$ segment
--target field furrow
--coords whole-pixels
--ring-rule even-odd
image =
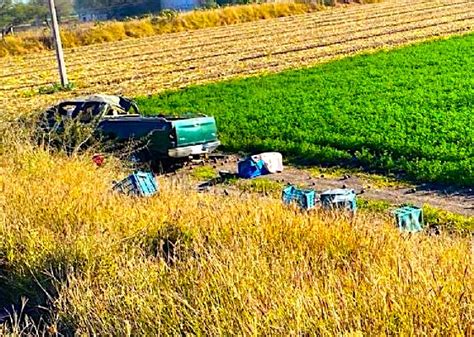
[[[234,39],[224,41],[220,44],[210,43],[197,46],[184,46],[179,49],[173,49],[152,51],[141,54],[122,55],[118,58],[109,58],[105,55],[100,57],[101,63],[91,64],[91,59],[75,60],[68,62],[68,69],[74,78],[79,78],[82,72],[86,71],[95,73],[95,77],[108,76],[127,76],[122,69],[110,72],[103,69],[110,69],[118,61],[127,66],[126,73],[134,72],[145,67],[163,67],[168,70],[168,65],[178,58],[176,63],[182,66],[183,62],[197,61],[203,59],[219,57],[228,57],[239,54],[238,59],[252,56],[244,55],[256,49],[260,50],[271,51],[274,40],[273,36],[268,34],[254,35],[238,44]],[[359,22],[348,22],[337,26],[337,30],[332,26],[325,28],[320,27],[316,29],[312,27],[304,27],[305,34],[301,34],[303,28],[283,31],[279,34],[280,48],[284,44],[289,45],[331,37],[344,39],[347,31],[370,35],[372,30],[378,28],[387,28],[399,25],[406,25],[439,18],[446,19],[466,12],[466,3],[456,4],[449,10],[438,8],[420,13],[415,18],[410,12],[400,15],[389,21],[385,18],[367,18],[362,26]],[[54,80],[56,67],[52,67],[39,71],[37,67],[31,67],[26,71],[0,76],[4,78],[4,85],[0,90],[8,90],[17,88],[16,86],[8,87],[9,83],[16,83],[20,80],[23,88],[42,85]],[[50,77],[46,78],[40,76],[46,70],[50,70]],[[84,63],[88,65],[84,70]]]
[[[189,38],[178,45],[171,46],[164,41],[156,42],[161,43],[160,48],[154,48],[148,51],[135,48],[143,46],[144,42],[133,46],[133,50],[124,54],[122,48],[111,48],[105,52],[100,50],[83,56],[77,51],[67,56],[69,70],[73,71],[83,66],[84,62],[89,59],[99,57],[102,63],[111,62],[125,62],[129,59],[133,59],[134,66],[139,62],[147,61],[151,58],[156,58],[186,56],[198,52],[200,57],[207,56],[204,51],[227,50],[239,50],[236,43],[246,37],[245,42],[259,43],[273,41],[273,36],[268,34],[268,29],[264,31],[242,32],[231,35],[213,35],[204,41]],[[386,13],[382,15],[369,15],[365,13],[363,17],[349,20],[342,18],[339,22],[327,21],[302,22],[298,25],[287,25],[277,33],[287,39],[291,36],[300,37],[302,31],[309,30],[313,33],[335,32],[334,27],[337,23],[337,31],[342,32],[360,27],[372,26],[387,22],[387,17],[393,16],[393,13]],[[390,17],[389,23],[395,22],[399,23],[409,18],[408,23],[418,20],[451,14],[457,11],[465,11],[469,2],[464,1],[457,3],[453,3],[442,6],[429,7],[425,6],[418,10],[408,10],[398,13],[395,20]],[[35,74],[39,70],[56,70],[54,64],[47,68],[41,67],[40,62],[32,63],[35,58],[27,60],[28,64],[22,66],[28,66],[28,70],[0,74],[0,78],[5,78]],[[221,42],[216,45],[217,40]],[[445,8],[449,6],[450,10]]]
[[[118,93],[128,95],[149,94],[160,90],[240,76],[246,76],[267,72],[274,72],[296,67],[308,66],[323,61],[374,49],[392,47],[436,37],[448,36],[472,31],[474,22],[474,2],[462,0],[421,1],[389,0],[384,3],[344,7],[320,12],[278,19],[261,21],[189,32],[176,33],[141,39],[133,39],[99,45],[81,47],[66,51],[66,59],[70,79],[76,84],[75,95],[89,94],[95,92]],[[37,94],[39,89],[57,81],[57,73],[54,54],[42,52],[33,55],[7,58],[0,61],[2,71],[0,75],[0,102],[6,111],[14,113],[26,111],[52,103],[57,99],[73,93],[58,93],[46,96]]]
[[[470,12],[470,8],[464,3],[445,11],[429,11],[415,17],[410,14],[398,16],[390,21],[377,19],[366,20],[362,26],[354,23],[348,23],[344,25],[338,25],[337,31],[332,27],[328,29],[306,29],[302,35],[300,30],[291,30],[279,34],[279,44],[275,45],[272,35],[254,36],[237,44],[233,41],[217,45],[213,44],[205,48],[179,51],[163,53],[159,51],[151,58],[140,56],[120,60],[122,67],[114,67],[117,61],[100,58],[101,62],[94,63],[91,59],[85,59],[80,64],[68,65],[69,72],[72,79],[80,81],[81,77],[88,78],[88,73],[94,73],[94,82],[103,82],[106,75],[108,82],[120,81],[122,79],[131,79],[140,75],[140,71],[153,68],[156,73],[162,71],[166,73],[184,68],[195,68],[206,66],[205,62],[214,58],[218,58],[217,62],[226,62],[230,59],[241,60],[246,58],[263,57],[268,54],[281,52],[281,46],[285,49],[306,49],[306,45],[300,47],[299,44],[317,41],[321,44],[320,40],[331,37],[335,41],[347,41],[347,32],[356,33],[363,37],[372,37],[376,28],[390,30],[394,27],[400,26],[408,30],[425,24],[428,19],[434,22],[439,19],[441,23],[461,15],[466,14],[466,10]],[[22,89],[46,85],[55,80],[55,66],[46,74],[44,69],[27,71],[23,74],[17,74],[4,79],[4,84],[0,89],[0,91]],[[255,56],[253,51],[259,51],[265,54]],[[81,81],[83,86],[89,85],[92,83],[85,81]],[[349,38],[354,40],[354,35]],[[322,43],[334,43],[325,41]],[[18,82],[22,83],[19,87]],[[174,69],[177,65],[178,69]]]
[[[349,23],[367,25],[369,20],[380,19],[380,21],[391,20],[395,17],[406,15],[413,17],[423,16],[431,10],[447,13],[450,8],[470,5],[471,1],[449,1],[441,3],[431,1],[413,4],[408,8],[398,5],[386,11],[377,7],[363,10],[358,14],[346,13],[342,16],[335,18],[319,17],[320,13],[297,16],[298,21],[294,22],[279,21],[280,19],[267,21],[263,27],[261,22],[254,22],[241,25],[227,26],[222,34],[217,29],[225,29],[221,27],[201,30],[195,32],[177,33],[186,35],[180,36],[174,36],[175,34],[162,35],[149,38],[127,40],[113,43],[105,43],[101,45],[80,47],[66,52],[69,66],[81,64],[86,60],[92,58],[98,58],[102,61],[115,60],[121,60],[131,57],[146,58],[152,56],[158,56],[162,53],[169,52],[181,52],[186,51],[190,52],[194,50],[208,46],[215,46],[216,42],[223,43],[235,43],[244,39],[253,39],[261,37],[268,37],[270,31],[280,34],[288,32],[300,33],[308,29],[324,30],[326,28],[332,29]],[[13,66],[30,66],[30,72],[40,68],[45,70],[38,61],[44,61],[55,62],[53,53],[40,53],[35,56],[15,60]],[[124,53],[124,48],[132,49]]]
[[[228,79],[238,76],[247,76],[267,72],[277,72],[292,68],[310,65],[317,61],[321,62],[345,55],[352,55],[364,50],[373,50],[387,46],[397,46],[420,40],[421,37],[430,38],[428,37],[466,32],[472,29],[472,22],[463,21],[455,23],[437,24],[435,29],[431,26],[410,31],[408,35],[406,32],[393,32],[382,35],[365,38],[357,43],[339,43],[335,45],[328,45],[319,47],[309,46],[305,49],[289,53],[283,53],[275,55],[269,55],[265,58],[244,60],[239,62],[220,63],[208,66],[199,70],[193,69],[180,69],[167,74],[154,72],[150,72],[142,75],[116,82],[109,81],[108,83],[98,82],[91,84],[88,88],[89,92],[93,92],[105,85],[115,92],[120,92],[132,86],[129,82],[133,81],[133,86],[140,89],[133,94],[153,93],[157,87],[167,89],[212,81]]]
[[[273,59],[273,56],[288,54],[287,58],[292,62],[299,59],[298,53],[302,52],[306,54],[314,50],[313,58],[324,57],[329,57],[333,55],[338,55],[352,49],[361,50],[367,47],[366,41],[372,41],[377,38],[384,40],[392,41],[393,34],[401,34],[409,32],[418,36],[422,34],[431,34],[430,28],[439,26],[438,30],[441,30],[452,22],[459,23],[460,27],[464,27],[465,22],[473,19],[473,15],[469,12],[458,15],[441,20],[437,19],[424,22],[417,22],[411,25],[391,26],[385,26],[380,29],[365,30],[361,32],[356,32],[350,36],[342,36],[338,35],[327,38],[319,38],[315,44],[313,39],[304,39],[300,42],[295,41],[286,43],[282,40],[278,46],[255,48],[250,47],[245,52],[221,55],[215,58],[204,58],[200,60],[184,61],[176,64],[177,68],[167,69],[157,67],[164,64],[149,67],[146,69],[155,69],[147,73],[138,69],[130,69],[126,72],[97,75],[88,83],[88,87],[96,85],[119,83],[143,79],[158,78],[165,78],[171,76],[177,77],[181,73],[192,73],[215,69],[220,73],[233,69],[245,70],[252,70],[265,68],[268,59]],[[379,46],[392,43],[384,43],[376,45]]]
[[[316,24],[332,24],[361,19],[374,15],[381,17],[389,15],[397,15],[408,12],[415,12],[420,9],[448,6],[453,4],[454,0],[431,0],[405,1],[400,0],[395,2],[391,1],[380,3],[375,5],[337,8],[326,11],[285,17],[271,20],[266,20],[197,30],[180,32],[136,39],[128,39],[120,41],[95,45],[92,52],[90,46],[81,46],[64,51],[69,58],[80,59],[83,51],[88,55],[105,56],[102,54],[122,54],[124,48],[137,47],[160,41],[165,46],[174,45],[183,46],[187,42],[192,44],[203,38],[211,43],[218,40],[244,36],[249,33],[268,33],[269,29],[277,29],[283,26],[288,27],[294,25],[298,27],[308,22]],[[54,55],[50,52],[44,51],[26,56],[19,56],[2,60],[4,65],[18,66],[24,64],[38,66],[37,61],[54,61]]]

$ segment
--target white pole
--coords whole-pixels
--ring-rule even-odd
[[[53,37],[55,45],[58,64],[61,82],[63,88],[69,84],[67,76],[62,45],[57,17],[54,0],[48,0],[50,11],[52,23],[52,27]]]

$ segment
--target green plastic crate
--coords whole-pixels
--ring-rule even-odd
[[[394,213],[398,228],[402,231],[407,232],[418,232],[424,229],[424,225],[423,214],[423,210],[420,208],[412,206],[405,206],[395,210]]]

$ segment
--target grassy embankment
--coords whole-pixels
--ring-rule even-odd
[[[176,32],[228,25],[265,19],[283,17],[307,13],[320,10],[324,7],[324,1],[320,1],[308,3],[290,2],[280,3],[267,3],[224,7],[215,9],[205,9],[182,13],[166,12],[160,15],[135,20],[99,22],[95,24],[79,24],[75,26],[64,28],[61,32],[63,46],[68,48],[105,42],[118,41],[130,38],[138,38],[167,33]],[[45,30],[16,35],[7,37],[0,41],[0,56],[28,54],[32,52],[51,49],[52,44],[50,30]],[[364,0],[358,2],[365,3],[381,2],[380,0]]]
[[[256,151],[275,150],[281,152],[294,163],[355,167],[387,173],[394,173],[412,181],[443,183],[474,187],[474,120],[472,116],[474,96],[471,71],[474,66],[472,50],[474,35],[431,42],[391,51],[353,57],[307,69],[287,71],[279,74],[217,83],[168,92],[152,97],[139,98],[138,103],[147,114],[197,112],[216,116],[221,139],[226,149],[233,151]]]
[[[110,183],[125,174],[119,164],[109,160],[105,167],[96,169],[88,156],[68,158],[60,154],[53,155],[27,145],[16,130],[2,130],[0,142],[0,274],[0,307],[21,303],[21,297],[28,299],[26,314],[44,318],[33,323],[21,315],[17,323],[0,325],[0,333],[18,335],[21,327],[34,334],[47,333],[118,335],[193,334],[210,335],[235,334],[286,335],[311,333],[324,335],[399,334],[453,335],[466,333],[472,320],[472,266],[469,238],[460,236],[401,235],[389,220],[374,213],[361,211],[354,221],[342,215],[322,213],[301,213],[273,199],[255,196],[239,198],[196,193],[184,183],[161,182],[161,195],[148,199],[136,199],[110,194]]]

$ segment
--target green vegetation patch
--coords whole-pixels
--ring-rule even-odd
[[[473,113],[474,91],[474,54],[472,50],[474,35],[470,35],[416,45],[392,51],[353,57],[307,69],[288,71],[279,74],[217,83],[168,92],[149,98],[139,98],[138,102],[147,114],[197,112],[216,116],[222,142],[227,150],[248,152],[272,150],[281,152],[294,163],[354,167],[401,175],[413,181],[438,182],[474,187],[474,122]]]
[[[217,175],[216,171],[213,167],[209,166],[198,166],[193,169],[192,174],[193,177],[200,180],[209,180],[215,178]]]
[[[74,89],[75,88],[75,84],[71,82],[72,83],[68,83],[64,88],[60,83],[54,83],[48,86],[41,87],[38,89],[38,93],[41,94],[53,94],[57,92],[64,91],[70,91]]]
[[[393,208],[392,204],[386,201],[382,200],[376,200],[370,199],[358,198],[357,200],[357,204],[358,208],[369,211],[374,212],[381,213],[385,213],[389,212],[389,210]]]
[[[412,185],[406,181],[401,180],[390,176],[371,173],[367,173],[359,169],[351,168],[341,168],[336,166],[332,167],[327,167],[315,166],[307,169],[311,176],[318,177],[333,179],[339,179],[345,177],[355,176],[362,180],[366,185],[372,186],[380,188],[401,187],[407,187]]]
[[[436,225],[442,228],[458,231],[465,232],[471,235],[474,230],[474,217],[464,216],[446,211],[435,208],[428,205],[424,205],[423,209],[425,220],[425,222],[431,225]]]
[[[260,193],[270,195],[276,197],[281,195],[284,186],[282,183],[266,178],[255,178],[257,179],[245,180],[240,179],[231,181],[229,182],[232,183],[239,189],[245,192]]]

